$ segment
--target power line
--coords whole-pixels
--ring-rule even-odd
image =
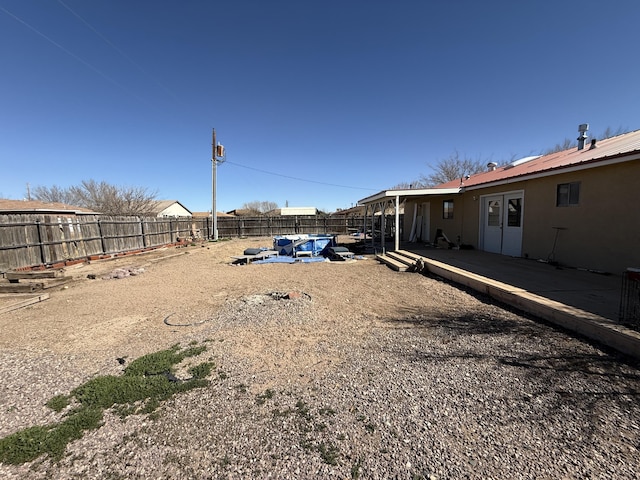
[[[350,186],[335,184],[313,180],[300,178],[282,174],[271,172],[264,170],[239,164],[228,160],[226,160],[226,164],[231,164],[239,167],[247,169],[274,176],[291,179],[293,180],[311,183],[342,188],[360,190],[373,191],[377,189],[370,188]]]
[[[0,10],[13,18],[20,23],[58,48],[68,55],[75,59],[91,70],[93,71],[114,85],[146,104],[147,102],[142,98],[112,78],[107,75],[99,69],[79,56],[75,54],[40,31],[39,30],[11,12],[0,6]]]
[[[153,80],[154,82],[177,101],[183,103],[177,95],[164,85],[155,77],[136,62],[121,49],[118,47],[94,27],[86,20],[61,0],[58,0],[59,3],[79,20],[88,28],[92,31],[102,40],[124,58],[134,66],[142,73]]]

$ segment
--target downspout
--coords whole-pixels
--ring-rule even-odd
[[[386,201],[383,203],[381,203],[381,239],[382,255],[386,254]]]
[[[376,252],[375,251],[375,216],[376,204],[372,204],[371,215],[371,226],[372,230],[371,239],[371,245],[372,251]]]
[[[365,204],[365,208],[363,218],[363,243],[366,249],[366,238],[367,224],[367,220],[368,204]]]
[[[399,251],[399,237],[400,233],[399,220],[400,217],[399,212],[399,195],[396,195],[395,200],[395,251]]]

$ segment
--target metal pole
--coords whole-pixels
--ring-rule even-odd
[[[217,220],[216,209],[216,172],[217,168],[216,149],[216,136],[215,129],[213,129],[212,138],[212,230],[213,228],[212,237],[214,241],[218,240]]]
[[[395,251],[399,251],[400,228],[399,221],[400,217],[399,210],[399,203],[400,205],[399,195],[396,195],[395,200]]]

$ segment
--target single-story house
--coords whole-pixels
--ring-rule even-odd
[[[94,215],[98,213],[82,207],[73,206],[57,202],[46,202],[34,200],[20,200],[0,199],[0,214],[39,214],[86,215]]]
[[[357,205],[352,207],[343,209],[339,209],[330,214],[333,216],[341,216],[350,217],[361,216],[365,215],[366,207],[362,205]]]
[[[397,219],[399,206],[404,203],[404,216],[402,227],[395,230],[395,249],[399,248],[399,241],[417,241],[434,244],[437,235],[444,234],[452,246],[473,248],[499,254],[552,262],[571,267],[621,274],[629,267],[640,268],[640,188],[640,130],[585,144],[583,139],[577,147],[543,156],[528,157],[505,165],[489,163],[486,171],[429,188],[419,189],[385,190],[358,201],[374,211],[395,206]]]
[[[317,215],[317,207],[284,207],[279,209],[281,216],[287,216],[308,215]]]
[[[205,212],[192,212],[192,216],[195,218],[211,218],[211,214],[210,210]],[[217,213],[216,211],[216,217],[220,218],[221,217],[227,218],[228,217],[234,217],[234,215],[233,215],[218,211]]]
[[[152,210],[152,213],[159,217],[191,217],[192,213],[177,200],[163,200],[159,201],[156,201]]]

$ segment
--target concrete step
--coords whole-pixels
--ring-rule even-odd
[[[392,253],[394,253],[409,260],[413,264],[414,264],[419,260],[424,260],[422,259],[424,258],[417,254],[404,250],[398,250]]]
[[[399,272],[404,272],[409,269],[409,265],[393,258],[388,254],[378,254],[375,258],[380,262],[385,264],[392,269]]]
[[[403,255],[398,251],[387,251],[386,255],[396,261],[404,264],[408,267],[413,267],[415,264],[415,260],[407,256]]]

